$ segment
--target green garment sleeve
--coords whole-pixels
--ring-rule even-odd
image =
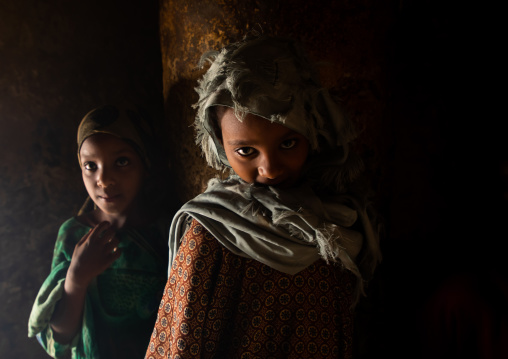
[[[55,341],[53,331],[49,323],[54,311],[57,302],[61,299],[64,292],[64,286],[65,280],[72,256],[75,244],[89,230],[73,219],[70,219],[61,226],[55,246],[52,264],[52,270],[42,285],[34,302],[28,323],[28,337],[36,337],[40,344],[49,355],[54,358],[67,358],[70,349],[72,352],[72,358],[76,359],[81,358],[91,358],[90,353],[95,351],[92,339],[93,335],[90,328],[93,328],[93,318],[88,293],[85,302],[85,307],[82,324],[82,328],[69,344],[61,344]]]
[[[37,337],[39,342],[50,356],[54,358],[62,358],[73,345],[74,347],[79,340],[80,333],[68,344],[63,345],[55,341],[53,335],[53,331],[49,323],[54,311],[56,304],[63,296],[65,279],[69,263],[61,262],[53,271],[43,284],[36,298],[29,318],[28,329],[28,337]]]
[[[28,336],[33,337],[48,326],[56,304],[61,298],[63,294],[65,277],[68,268],[62,263],[61,267],[66,267],[53,272],[55,274],[47,278],[40,290],[33,305],[29,319],[28,330]],[[58,278],[62,276],[64,278]]]

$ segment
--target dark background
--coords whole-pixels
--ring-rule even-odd
[[[384,259],[362,310],[369,310],[363,335],[369,346],[360,351],[363,356],[415,358],[421,353],[420,331],[426,321],[422,317],[424,305],[441,283],[455,273],[488,273],[490,269],[503,272],[508,168],[502,117],[492,111],[496,91],[490,40],[495,37],[479,9],[469,9],[444,1],[336,1],[324,6],[303,1],[230,1],[174,2],[116,1],[90,1],[78,3],[60,0],[0,0],[0,357],[46,358],[35,339],[27,339],[27,322],[34,298],[49,270],[58,226],[78,210],[86,195],[76,158],[76,132],[80,119],[91,109],[105,103],[127,101],[145,107],[166,137],[181,200],[192,197],[209,175],[196,151],[186,122],[192,115],[197,58],[201,52],[224,41],[224,36],[206,37],[219,28],[229,33],[231,38],[241,36],[251,15],[266,31],[299,37],[308,47],[312,56],[333,63],[324,69],[324,82],[343,99],[348,112],[363,129],[359,141],[377,192],[376,203],[385,224],[382,240]]]
[[[158,3],[148,1],[64,1],[0,0],[0,306],[0,358],[49,358],[34,339],[27,338],[28,317],[37,292],[50,269],[54,244],[59,226],[78,211],[86,196],[77,159],[76,134],[80,120],[88,111],[103,104],[127,101],[144,107],[149,110],[155,122],[162,123],[162,70],[158,32]]]

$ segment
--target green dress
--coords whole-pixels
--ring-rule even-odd
[[[72,358],[85,359],[142,358],[145,353],[156,318],[158,306],[167,278],[167,253],[168,223],[160,221],[142,229],[123,229],[117,232],[117,237],[120,241],[121,255],[109,268],[93,280],[87,291],[81,329],[69,345],[61,345],[55,341],[49,323],[57,301],[61,298],[64,288],[64,282],[76,243],[92,228],[80,222],[75,217],[66,221],[60,228],[55,246],[51,272],[43,284],[37,296],[29,320],[28,337],[36,337],[49,355],[55,358],[68,357],[70,351]]]

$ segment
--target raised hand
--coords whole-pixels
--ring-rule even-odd
[[[96,226],[76,244],[69,269],[67,280],[71,280],[73,284],[79,287],[86,287],[94,278],[105,270],[121,255],[121,251],[118,247],[119,242],[115,235],[115,229],[107,222],[101,222]]]
[[[51,319],[50,324],[54,332],[54,339],[62,344],[69,343],[79,330],[79,326],[81,321],[87,288],[91,281],[111,265],[120,255],[121,251],[118,247],[119,242],[115,235],[115,229],[107,222],[101,222],[96,226],[76,244],[66,278],[62,298],[58,301]]]

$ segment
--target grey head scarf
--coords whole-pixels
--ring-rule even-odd
[[[219,171],[230,168],[225,152],[220,142],[215,105],[233,108],[240,122],[248,112],[289,128],[307,137],[311,149],[305,176],[309,179],[301,187],[283,190],[246,183],[234,174],[226,181],[211,180],[206,191],[184,205],[176,215],[170,233],[170,260],[175,256],[187,216],[195,217],[222,244],[236,254],[254,259],[286,273],[293,274],[305,268],[322,256],[327,262],[340,263],[359,277],[359,291],[363,289],[363,278],[372,273],[381,257],[376,232],[371,225],[364,204],[344,192],[348,181],[354,179],[362,167],[361,161],[349,155],[348,144],[355,136],[351,123],[343,114],[326,89],[321,86],[316,73],[297,42],[290,39],[256,36],[229,45],[218,51],[211,51],[204,54],[200,63],[210,62],[210,67],[199,81],[196,90],[200,98],[194,106],[197,110],[195,122],[196,142],[201,148],[209,165]],[[314,193],[313,183],[332,189],[325,198]],[[358,220],[364,229],[360,232],[351,228]],[[357,257],[362,260],[356,264]]]
[[[315,68],[307,58],[300,44],[291,39],[258,36],[231,44],[218,51],[211,51],[204,54],[201,60],[201,66],[207,61],[212,64],[198,83],[196,90],[199,95],[199,101],[193,106],[198,109],[194,125],[196,130],[196,142],[200,146],[209,165],[215,169],[224,170],[230,168],[225,152],[217,136],[218,130],[214,107],[219,105],[233,108],[240,121],[247,112],[283,125],[303,135],[309,140],[311,148],[311,160],[307,161],[306,173],[317,185],[341,191],[363,170],[363,164],[360,158],[349,152],[349,144],[356,136],[352,123],[343,113],[337,103],[333,101],[327,89],[322,87]]]

